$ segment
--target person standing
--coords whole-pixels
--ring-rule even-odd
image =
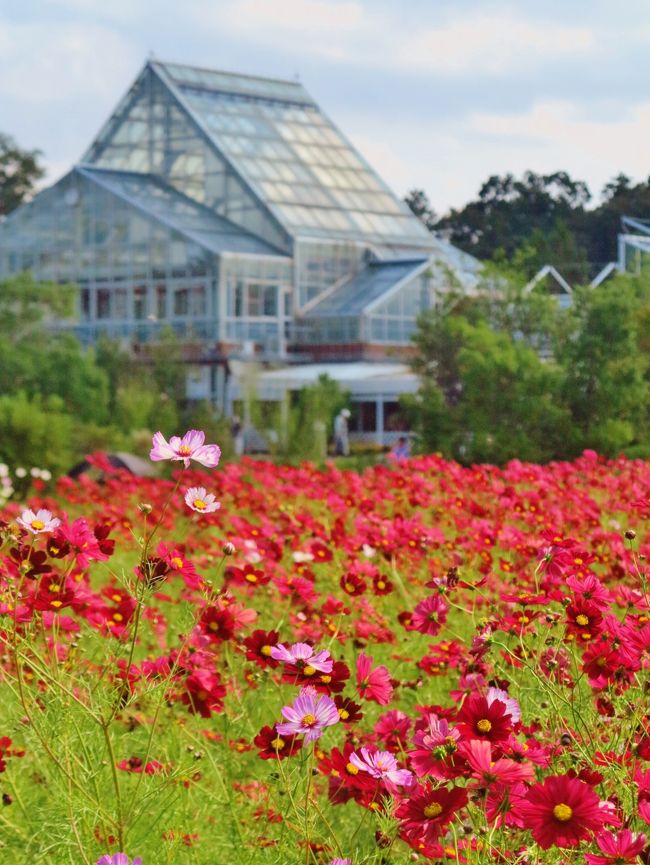
[[[335,418],[334,423],[334,450],[336,456],[349,456],[349,438],[348,421],[351,415],[350,411],[344,407]]]
[[[234,415],[231,420],[231,435],[236,456],[241,457],[244,452],[244,440],[243,427],[240,419],[238,415]]]

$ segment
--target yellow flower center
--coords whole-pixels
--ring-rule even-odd
[[[284,740],[278,737],[271,741],[271,745],[274,749],[279,751],[284,748],[286,744]]]
[[[439,803],[434,801],[425,807],[423,811],[425,817],[430,818],[434,818],[438,816],[442,813],[443,808]]]
[[[323,684],[328,684],[332,681],[332,677],[330,675],[324,674],[326,675],[321,675],[320,680]]]
[[[49,587],[49,591],[52,592],[57,593],[61,591],[61,587],[59,585],[55,584],[51,584]]]
[[[358,774],[359,770],[355,765],[350,762],[348,762],[346,766],[346,770],[348,774],[353,775],[354,775]]]
[[[183,564],[183,560],[179,557],[175,557],[171,559],[171,562],[174,567],[178,569],[182,568]]]
[[[339,709],[338,711],[339,715],[342,720],[347,720],[349,717],[349,713],[347,710],[343,709]]]
[[[377,581],[376,585],[379,590],[383,590],[386,586],[385,582],[380,580],[378,581]]]
[[[260,650],[261,654],[267,657],[271,657],[272,647],[269,645],[263,645]]]
[[[113,594],[111,597],[112,600],[116,602],[121,602],[122,598],[122,596],[118,594]]]
[[[560,803],[553,807],[553,817],[560,822],[565,823],[571,820],[573,813],[573,811],[571,807],[563,803]]]
[[[62,601],[56,600],[57,601],[52,601],[51,604],[53,607],[57,608],[61,607],[63,603]]]
[[[43,529],[46,525],[41,520],[35,519],[31,521],[31,526],[34,530],[38,531]]]
[[[312,714],[306,714],[302,719],[302,726],[313,726],[316,722],[316,717]]]
[[[580,626],[587,626],[589,623],[589,619],[586,615],[582,614],[580,614],[576,616],[576,623]]]
[[[487,719],[481,719],[477,722],[476,726],[479,732],[484,733],[488,733],[492,728],[491,722]]]
[[[123,616],[119,613],[117,612],[113,614],[113,620],[117,622],[119,622],[123,620]]]
[[[345,584],[345,588],[346,592],[351,593],[355,592],[355,585],[349,582]]]
[[[191,453],[191,449],[189,445],[181,445],[178,451],[179,455],[184,456],[189,456]]]
[[[256,575],[252,573],[246,573],[245,578],[248,582],[253,583],[257,583],[258,579]]]
[[[204,510],[207,506],[205,501],[201,499],[195,499],[193,503],[195,509],[200,510]]]
[[[303,668],[303,674],[307,676],[312,676],[316,673],[316,669],[312,666],[308,665]]]

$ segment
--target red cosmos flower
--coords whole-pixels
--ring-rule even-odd
[[[255,568],[251,565],[246,565],[241,568],[232,567],[227,569],[226,576],[229,581],[243,585],[247,585],[253,588],[268,584],[271,578],[261,570]]]
[[[342,752],[336,748],[332,749],[330,755],[319,761],[319,770],[329,778],[329,798],[335,804],[341,804],[353,798],[360,802],[370,796],[379,791],[379,784],[367,773],[362,771],[349,760],[355,749],[350,742],[345,742]]]
[[[132,757],[127,760],[123,760],[117,763],[117,768],[131,773],[153,775],[165,771],[165,765],[155,760],[143,764],[142,759],[138,757]]]
[[[624,863],[637,863],[637,857],[643,852],[647,838],[643,833],[633,833],[628,829],[624,829],[617,835],[607,831],[597,836],[596,841],[597,846],[604,855],[585,853],[585,860],[588,865],[624,865]]]
[[[477,738],[484,739],[494,742],[508,740],[512,728],[513,718],[507,710],[506,703],[496,698],[490,702],[487,697],[474,694],[466,699],[457,717],[460,731],[465,738]]]
[[[313,562],[328,562],[332,560],[333,556],[331,550],[320,541],[314,541],[310,546],[309,551],[313,557]]]
[[[440,595],[432,595],[427,598],[418,604],[413,611],[408,629],[433,636],[439,633],[447,618],[448,607]]]
[[[203,612],[199,620],[199,625],[203,634],[207,636],[211,642],[218,643],[230,640],[234,637],[236,624],[233,614],[226,608],[221,608],[214,606],[209,606]]]
[[[386,577],[381,574],[378,574],[373,577],[373,591],[375,595],[380,596],[386,595],[392,593],[394,587],[392,582]]]
[[[357,659],[356,669],[357,677],[357,690],[361,698],[374,701],[382,705],[387,705],[391,701],[393,694],[393,688],[389,671],[384,665],[372,669],[373,658],[361,653]]]
[[[57,612],[64,607],[71,605],[75,599],[74,584],[57,576],[53,575],[43,577],[38,587],[38,591],[33,598],[32,603],[33,608],[37,610]]]
[[[360,711],[361,706],[348,698],[337,695],[333,698],[342,723],[347,724],[353,724],[362,719],[364,714]]]
[[[286,735],[280,736],[276,730],[269,726],[264,726],[253,740],[256,747],[260,749],[258,753],[259,757],[264,760],[275,759],[283,760],[291,756],[302,749],[303,742],[300,736],[296,736]]]
[[[586,642],[595,638],[602,630],[602,625],[603,617],[600,609],[595,603],[581,599],[576,599],[566,608],[567,628],[567,632],[574,635],[582,642]]]
[[[272,657],[271,651],[273,647],[277,645],[279,640],[279,632],[275,631],[266,631],[259,629],[255,629],[251,635],[244,639],[243,643],[246,648],[246,657],[248,661],[253,661],[263,668],[277,668],[280,662]]]
[[[22,544],[18,547],[10,548],[9,554],[12,560],[18,565],[20,570],[27,579],[36,579],[39,575],[52,572],[52,568],[47,561],[47,554],[44,552]]]
[[[181,696],[181,702],[189,707],[191,712],[207,718],[214,712],[220,712],[223,708],[223,698],[227,694],[217,674],[206,670],[197,670],[189,675],[185,681],[185,690]]]
[[[350,596],[355,596],[364,594],[366,590],[366,582],[361,576],[352,572],[349,572],[341,577],[339,583],[343,591]]]
[[[445,788],[434,788],[430,781],[412,788],[407,799],[402,800],[394,814],[400,823],[400,835],[411,847],[418,849],[419,845],[432,846],[445,832],[446,826],[454,820],[458,811],[467,804],[467,792],[463,789],[454,786],[449,790]]]
[[[518,813],[523,821],[524,827],[530,830],[537,843],[545,850],[553,846],[565,848],[578,846],[580,841],[602,828],[608,816],[601,807],[599,798],[588,784],[566,776],[549,776],[541,783],[534,785],[518,808]]]

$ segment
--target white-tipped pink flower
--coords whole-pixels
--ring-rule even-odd
[[[201,487],[197,488],[189,488],[185,495],[185,502],[189,508],[200,513],[211,513],[217,510],[221,507],[220,502],[218,502],[213,494],[209,494],[205,488]]]
[[[413,774],[408,770],[399,769],[397,761],[394,755],[387,751],[379,751],[371,752],[366,748],[361,747],[360,756],[354,751],[350,756],[350,763],[360,770],[367,773],[373,777],[383,781],[390,785],[397,785],[406,786],[410,785],[414,778]]]
[[[315,652],[313,647],[306,643],[299,642],[287,648],[284,644],[279,644],[271,648],[271,657],[276,660],[292,665],[297,666],[301,670],[307,670],[311,668],[313,672],[317,671],[327,674],[331,673],[333,668],[333,662],[329,651],[323,650],[319,652]]]
[[[281,711],[287,723],[276,723],[276,729],[279,735],[303,735],[305,745],[321,736],[325,727],[338,723],[340,718],[336,704],[327,695],[319,694],[311,685],[302,689],[292,706],[284,706]]]
[[[18,524],[31,533],[35,534],[53,532],[60,524],[60,519],[52,516],[51,511],[44,509],[40,509],[36,512],[30,509],[25,509],[17,520]]]
[[[505,704],[507,713],[511,715],[513,724],[521,721],[521,711],[518,701],[514,698],[509,696],[508,692],[499,688],[493,687],[489,687],[486,697],[489,706],[497,699]]]
[[[209,468],[214,468],[219,462],[221,452],[219,447],[215,444],[205,445],[205,432],[197,430],[190,430],[181,438],[177,436],[172,436],[168,443],[160,431],[154,434],[149,458],[154,461],[168,460],[177,461],[182,461],[187,469],[192,459]]]

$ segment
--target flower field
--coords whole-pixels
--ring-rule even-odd
[[[15,865],[182,865],[355,865],[421,862],[627,864],[650,861],[650,602],[646,556],[650,555],[650,463],[603,459],[588,451],[574,463],[460,467],[432,455],[368,469],[363,473],[256,462],[219,463],[219,451],[194,430],[181,439],[154,437],[151,459],[170,462],[171,480],[142,479],[111,469],[96,455],[101,480],[61,481],[50,495],[39,480],[28,501],[7,503],[0,514],[0,862]]]

